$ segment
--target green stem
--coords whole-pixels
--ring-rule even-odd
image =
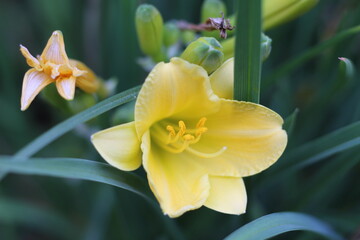
[[[260,95],[261,64],[260,54],[261,30],[261,0],[239,0],[237,6],[238,12],[236,26],[235,55],[234,84],[234,99],[259,103]]]

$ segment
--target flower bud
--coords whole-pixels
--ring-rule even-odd
[[[226,60],[232,57],[234,57],[235,41],[235,37],[231,37],[223,41],[222,42],[223,49],[222,50],[224,54],[224,60]],[[271,50],[271,45],[272,41],[269,37],[264,34],[262,34],[261,37],[261,60],[264,61],[265,61],[270,54]]]
[[[261,60],[264,61],[268,58],[271,52],[272,46],[271,47],[272,41],[272,39],[268,37],[268,36],[263,33],[261,35]]]
[[[222,47],[220,43],[214,38],[208,37],[201,37],[195,41],[190,44],[184,51],[180,57],[192,63],[202,66],[209,74],[216,70],[222,63],[224,59],[224,55],[222,52]]]
[[[183,30],[181,33],[181,39],[184,44],[187,45],[195,40],[196,36],[196,35],[193,31],[189,30]]]
[[[178,41],[180,36],[180,32],[179,28],[175,24],[171,22],[167,22],[164,26],[163,39],[164,44],[167,48],[168,47],[174,44]]]
[[[151,56],[155,61],[161,61],[162,53],[163,26],[163,21],[161,15],[157,9],[153,6],[149,4],[141,4],[137,9],[135,18],[137,35],[141,50],[147,55]]]
[[[201,10],[201,23],[205,23],[208,18],[216,18],[221,17],[222,12],[225,16],[226,14],[226,7],[224,3],[220,0],[205,0],[202,5]],[[208,31],[203,31],[201,35],[209,37],[214,37],[218,39],[220,39],[218,31],[206,32]]]
[[[263,0],[263,27],[265,30],[276,26],[294,19],[303,14],[315,6],[318,1],[319,0]]]

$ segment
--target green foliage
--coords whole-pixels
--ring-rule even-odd
[[[249,223],[240,228],[230,235],[223,240],[248,240],[267,239],[274,236],[287,232],[292,231],[302,230],[309,231],[322,235],[330,239],[335,240],[339,240],[344,239],[338,235],[328,226],[317,219],[307,215],[297,213],[286,212],[282,213],[275,213],[264,216]]]
[[[284,117],[289,143],[286,151],[276,164],[261,174],[245,178],[248,196],[248,213],[238,216],[230,216],[202,208],[174,220],[163,215],[148,186],[144,170],[140,169],[133,173],[119,171],[104,162],[90,143],[89,137],[93,132],[112,126],[114,121],[123,121],[134,105],[125,110],[116,108],[135,99],[147,73],[137,62],[143,55],[137,41],[135,16],[139,1],[113,0],[96,1],[48,0],[20,1],[5,0],[0,2],[0,145],[0,172],[3,178],[0,182],[0,239],[224,239],[264,239],[270,237],[274,239],[319,239],[319,234],[328,239],[350,239],[358,233],[360,219],[359,215],[360,183],[360,126],[359,41],[360,4],[355,0],[336,0],[320,1],[314,9],[297,19],[266,32],[271,41],[271,54],[262,65],[260,58],[260,40],[259,1],[223,1],[229,15],[237,12],[236,35],[236,59],[236,94],[244,91],[238,99],[258,102],[273,109]],[[19,104],[23,75],[29,69],[19,51],[19,43],[29,47],[35,55],[40,53],[53,30],[63,31],[68,56],[83,61],[104,79],[118,79],[116,94],[77,114],[69,117],[46,103],[39,96],[26,112],[21,112]],[[202,1],[183,0],[169,1],[144,1],[155,6],[163,16],[165,22],[182,19],[194,23],[200,23]],[[186,38],[188,42],[195,40],[195,33],[190,30],[179,32],[174,23],[170,29],[175,34],[170,36],[166,48],[178,47],[179,54],[185,49],[174,36]],[[253,6],[252,10],[236,10],[239,4]],[[284,211],[294,211],[298,213],[280,213]],[[303,230],[286,233],[292,230]]]
[[[234,81],[234,99],[238,100],[254,102],[259,104],[260,98],[261,61],[261,5],[261,0],[243,1],[238,1],[238,14],[236,23],[237,27],[236,30],[235,51]]]

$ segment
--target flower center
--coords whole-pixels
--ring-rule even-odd
[[[203,134],[207,132],[208,128],[204,126],[207,118],[203,117],[197,123],[195,128],[190,129],[186,127],[185,121],[179,121],[178,126],[168,125],[167,124],[166,129],[169,133],[166,143],[164,147],[168,151],[175,153],[180,153],[186,151],[200,157],[205,158],[211,158],[216,157],[222,154],[228,147],[223,147],[219,150],[213,153],[206,153],[198,151],[190,147],[190,145],[195,144],[199,142]]]

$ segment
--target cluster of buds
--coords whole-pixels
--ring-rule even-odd
[[[234,14],[228,18],[225,18],[227,11],[225,4],[220,0],[205,0],[202,5],[201,10],[201,23],[197,24],[190,23],[182,20],[170,21],[164,24],[161,14],[154,6],[147,4],[143,4],[139,6],[136,12],[136,27],[138,39],[142,52],[150,58],[153,63],[169,60],[172,56],[178,56],[192,63],[201,65],[209,74],[215,70],[226,60],[234,56],[234,51],[235,39],[233,31],[236,14]],[[297,17],[310,9],[316,4],[318,0],[262,0],[263,8],[263,29],[267,30]],[[263,61],[268,57],[271,51],[271,39],[262,33],[261,46],[261,56]],[[175,51],[169,54],[169,49],[174,49],[173,46],[176,46]],[[181,51],[183,45],[186,50]],[[226,39],[229,35],[231,37]]]

